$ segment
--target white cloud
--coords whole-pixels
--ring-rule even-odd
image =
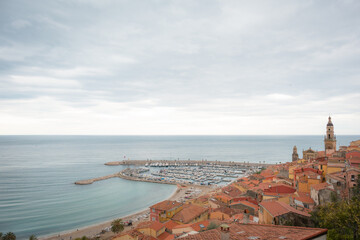
[[[13,75],[15,76],[10,76],[10,81],[11,81],[17,84],[25,86],[48,87],[66,87],[70,88],[75,87],[79,87],[81,86],[79,82],[75,80],[64,79],[60,79],[38,76],[19,76]]]

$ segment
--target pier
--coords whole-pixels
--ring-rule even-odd
[[[113,174],[101,177],[91,179],[76,181],[75,184],[78,185],[85,185],[92,184],[94,182],[108,179],[116,177],[120,177],[120,173],[117,173]]]

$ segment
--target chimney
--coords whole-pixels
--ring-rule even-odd
[[[229,232],[229,226],[226,224],[221,224],[220,226],[220,230],[221,240],[228,240],[230,239]]]

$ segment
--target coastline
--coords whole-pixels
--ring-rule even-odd
[[[95,237],[96,235],[101,236],[102,239],[109,239],[116,234],[110,231],[101,232],[105,229],[110,229],[111,223],[114,219],[108,221],[83,227],[78,229],[74,229],[66,231],[60,232],[38,237],[39,240],[73,240],[77,238],[81,238],[83,236],[91,237]],[[203,195],[211,191],[216,190],[209,187],[201,187],[195,186],[191,187],[187,186],[183,187],[178,185],[170,196],[163,200],[169,200],[180,201],[185,198],[185,192],[191,188],[195,189],[199,189],[202,191],[197,196]],[[125,222],[133,219],[133,226],[125,226],[124,231],[129,230],[138,224],[138,222],[143,221],[148,218],[149,208],[146,208],[132,214],[127,215],[119,217]]]

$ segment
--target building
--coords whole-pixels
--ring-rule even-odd
[[[304,150],[303,153],[303,159],[309,161],[309,160],[313,160],[317,158],[318,156],[318,152],[313,150],[312,148],[311,150],[311,146],[308,150]]]
[[[295,146],[293,147],[292,160],[293,162],[298,160],[299,158],[297,151],[297,147]]]
[[[262,224],[286,225],[290,224],[299,226],[307,226],[310,222],[310,214],[300,211],[296,209],[285,203],[276,201],[271,201],[267,202],[260,202],[259,219],[259,223]]]
[[[333,187],[334,186],[326,182],[324,183],[316,184],[311,186],[311,190],[310,194],[315,203],[315,205],[322,205],[327,203],[331,201],[331,197],[332,193],[336,193],[335,192]]]
[[[157,239],[151,236],[147,236],[138,231],[134,229],[134,230],[127,231],[123,233],[117,235],[112,238],[112,240],[157,240]]]
[[[331,154],[336,152],[336,137],[334,134],[334,128],[333,124],[331,120],[331,118],[329,115],[328,122],[326,128],[326,136],[324,137],[325,151],[325,155]]]
[[[165,222],[169,220],[177,213],[182,209],[182,203],[180,203],[176,201],[165,200],[152,206],[150,206],[150,220],[153,221]]]
[[[209,218],[209,210],[208,208],[204,208],[197,205],[191,204],[187,204],[183,206],[183,208],[172,217],[172,220],[178,223],[183,224],[194,223],[206,220]]]
[[[147,222],[142,222],[137,225],[136,227],[138,231],[147,236],[151,236],[155,238],[159,237],[161,234],[165,232],[165,225],[157,221],[145,221]]]

